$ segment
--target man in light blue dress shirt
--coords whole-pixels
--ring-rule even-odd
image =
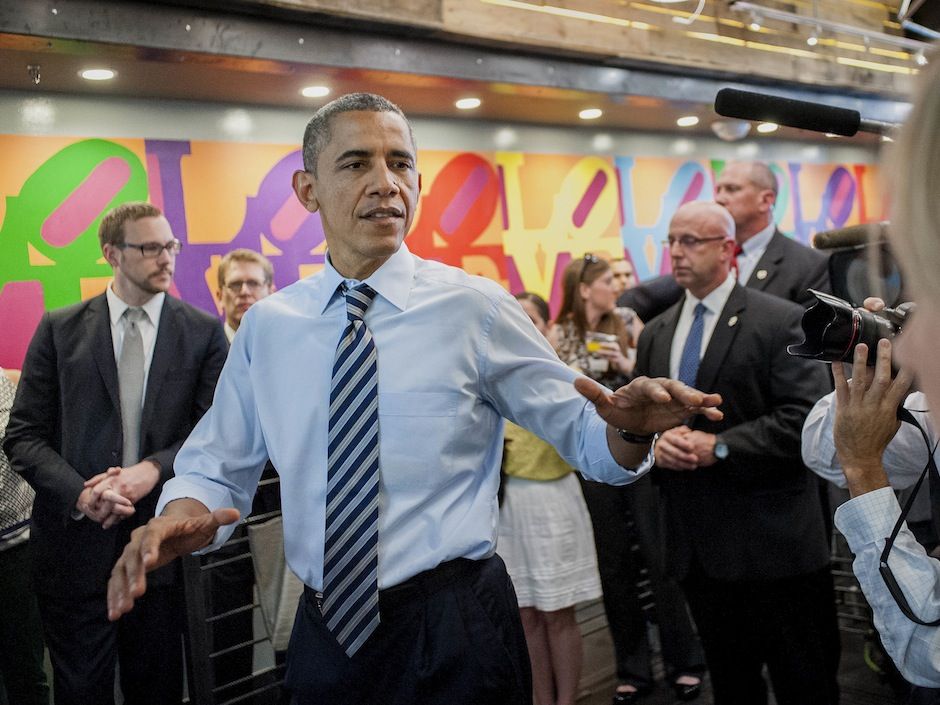
[[[280,472],[287,560],[308,588],[299,607],[288,657],[287,685],[297,703],[531,703],[528,658],[511,584],[496,553],[497,496],[504,416],[553,443],[563,457],[590,479],[626,485],[648,469],[652,434],[680,423],[690,412],[720,419],[718,395],[705,395],[675,381],[639,379],[613,394],[564,366],[512,297],[494,282],[412,255],[402,242],[414,216],[421,185],[411,127],[398,107],[378,96],[354,93],[327,104],[310,121],[304,139],[304,170],[294,174],[294,191],[308,211],[319,212],[330,254],[323,270],[255,304],[245,315],[230,352],[213,405],[176,458],[177,477],[167,485],[154,520],[118,562],[109,585],[110,616],[116,620],[145,589],[145,572],[181,553],[220,546],[241,514],[246,515],[263,465],[269,458]],[[362,647],[349,657],[323,625],[328,443],[333,359],[348,319],[343,292],[363,283],[377,293],[363,317],[377,354],[379,491],[378,568],[380,623]]]

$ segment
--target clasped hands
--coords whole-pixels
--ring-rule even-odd
[[[159,479],[160,471],[156,464],[149,460],[145,460],[133,465],[125,467],[113,466],[86,481],[84,487],[76,503],[76,509],[90,519],[101,524],[106,530],[135,513],[134,505],[153,490]]]

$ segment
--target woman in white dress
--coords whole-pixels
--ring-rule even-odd
[[[571,469],[550,445],[527,431],[507,421],[503,466],[505,476],[503,501],[500,512],[499,549],[515,587],[531,659],[535,705],[573,705],[576,699],[582,663],[582,647],[580,629],[575,617],[575,604],[602,596],[590,520],[580,487]],[[523,293],[515,297],[543,335],[548,334],[548,305],[538,295]]]

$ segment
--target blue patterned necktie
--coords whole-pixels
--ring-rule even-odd
[[[344,283],[341,289],[346,298],[347,324],[336,351],[331,384],[328,440],[328,477],[324,557],[323,614],[328,628],[350,657],[358,651],[379,624],[377,565],[379,467],[377,364],[375,344],[363,318],[376,293],[364,283],[348,290]]]
[[[701,350],[704,328],[704,314],[707,309],[704,304],[699,303],[695,306],[693,320],[685,342],[680,360],[678,377],[680,381],[691,387],[695,387],[700,360]]]

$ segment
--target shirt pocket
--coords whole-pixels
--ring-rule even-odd
[[[434,486],[443,481],[454,466],[454,443],[459,395],[455,393],[423,392],[379,393],[379,410],[380,464],[383,483],[388,487]]]

